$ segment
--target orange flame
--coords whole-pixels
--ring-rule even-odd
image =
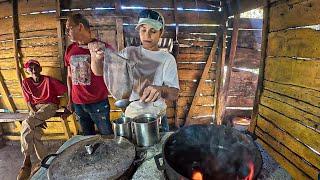
[[[245,180],[252,180],[254,176],[254,165],[252,161],[251,160],[248,164],[250,171],[248,176],[243,179]]]
[[[203,176],[201,172],[198,170],[194,170],[192,173],[192,178],[190,179],[195,180],[203,180]]]

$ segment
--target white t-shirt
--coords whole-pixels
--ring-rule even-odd
[[[164,85],[170,87],[180,89],[176,62],[174,56],[167,52],[162,50],[156,51],[152,51],[145,49],[141,46],[137,48],[139,48],[143,58],[144,57],[160,63],[156,71],[152,85],[160,86]],[[145,113],[148,113],[148,109],[150,111],[158,111],[156,112],[149,112],[155,114],[165,114],[166,106],[164,98],[159,98],[156,102],[145,104],[138,101],[131,103],[127,108],[126,112],[126,116],[130,117]],[[125,58],[129,59],[127,49],[129,48],[126,48],[120,52],[119,51],[119,55]],[[130,97],[130,100],[135,100],[140,98],[139,94],[133,91]]]

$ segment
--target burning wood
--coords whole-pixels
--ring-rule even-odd
[[[192,178],[190,179],[195,180],[203,180],[203,175],[200,170],[194,170],[192,174]]]

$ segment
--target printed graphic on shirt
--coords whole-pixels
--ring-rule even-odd
[[[70,66],[71,68],[72,84],[75,85],[90,85],[91,83],[91,74],[90,59],[90,55],[73,55],[70,60],[71,60]]]

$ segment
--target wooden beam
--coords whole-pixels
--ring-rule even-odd
[[[0,81],[1,85],[0,87],[0,91],[2,95],[3,100],[5,105],[9,108],[10,112],[16,112],[17,109],[13,100],[10,96],[9,90],[8,89],[5,83],[2,73],[0,71]]]
[[[224,82],[220,88],[221,92],[221,99],[218,106],[217,106],[219,109],[219,113],[217,116],[219,120],[223,121],[223,118],[225,114],[225,109],[227,101],[228,93],[230,82],[232,70],[236,53],[238,36],[239,23],[240,15],[238,14],[236,14],[233,23],[233,30],[232,35],[231,46],[228,59],[229,59],[227,63],[226,62],[227,69],[225,79],[223,79]],[[223,68],[225,67],[220,67]]]
[[[20,85],[21,88],[22,86],[22,79],[20,69],[19,52],[18,42],[17,39],[19,39],[19,31],[18,8],[18,0],[13,0],[12,3],[12,21],[13,39],[14,53],[14,57],[15,61],[16,71],[17,77],[19,81]]]
[[[222,116],[225,109],[224,108],[225,105],[222,103],[226,103],[223,101],[224,97],[223,91],[224,79],[224,70],[226,54],[226,39],[227,29],[225,25],[224,24],[223,30],[223,34],[220,51],[219,56],[220,56],[218,62],[217,61],[216,72],[215,91],[215,124],[221,125],[222,123],[223,118]]]
[[[120,51],[123,49],[124,49],[124,37],[123,18],[121,17],[116,17],[116,26],[117,42],[117,50]],[[121,13],[121,2],[122,1],[119,0],[115,1],[115,3],[116,13],[120,15]]]
[[[257,122],[260,99],[262,95],[263,89],[264,84],[263,83],[264,77],[265,63],[267,56],[268,37],[269,31],[269,24],[270,4],[269,6],[270,0],[264,0],[264,4],[265,4],[263,11],[264,15],[263,20],[263,31],[262,35],[263,37],[261,51],[261,57],[262,61],[260,62],[259,75],[257,89],[255,94],[255,98],[252,116],[250,125],[248,129],[251,133],[254,133],[256,126]]]
[[[60,63],[61,75],[63,83],[64,82],[66,82],[66,76],[67,76],[66,72],[66,68],[64,64],[64,46],[65,46],[64,42],[63,28],[63,24],[61,18],[61,4],[60,0],[56,0],[56,21],[57,27],[58,45],[58,59]]]
[[[205,67],[203,71],[198,85],[194,96],[190,107],[187,114],[186,119],[185,125],[189,125],[193,123],[192,120],[192,112],[195,107],[196,101],[197,103],[199,96],[200,98],[200,93],[205,83],[206,77],[207,77],[212,64],[214,61],[216,56],[215,56],[218,44],[219,44],[220,38],[222,34],[219,30],[213,45],[211,49],[211,51],[206,63]],[[226,36],[226,32],[225,30],[224,32],[224,36]],[[224,29],[226,30],[226,28]]]

